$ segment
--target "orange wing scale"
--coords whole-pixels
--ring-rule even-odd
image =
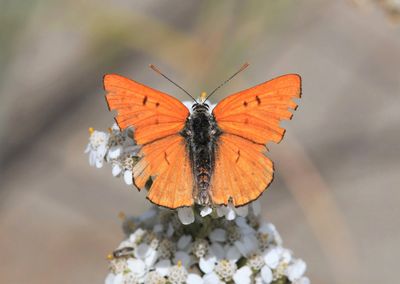
[[[120,128],[124,129],[131,126],[134,128],[134,137],[138,145],[142,145],[139,155],[141,159],[134,167],[132,171],[135,185],[139,190],[144,188],[146,183],[150,177],[155,178],[147,197],[153,203],[170,208],[175,208],[183,206],[189,206],[193,204],[192,192],[193,188],[193,180],[190,163],[186,151],[184,138],[179,133],[184,127],[189,111],[179,100],[166,94],[121,76],[112,74],[104,76],[104,87],[107,92],[106,99],[110,110],[118,110],[116,121]]]
[[[289,109],[295,110],[298,105],[292,100],[301,96],[301,79],[299,75],[289,74],[277,78],[254,87],[237,93],[226,98],[219,103],[213,111],[216,121],[223,134],[219,137],[215,161],[215,170],[212,178],[211,189],[212,200],[216,204],[228,204],[230,199],[236,207],[244,205],[258,198],[271,182],[273,178],[273,163],[264,154],[266,144],[271,141],[277,143],[282,140],[285,130],[279,126],[281,120],[293,118]]]

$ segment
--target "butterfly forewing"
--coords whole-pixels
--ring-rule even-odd
[[[135,129],[135,139],[138,145],[145,144],[169,135],[175,134],[182,130],[189,113],[189,111],[178,99],[119,75],[112,74],[104,76],[104,85],[105,89],[108,93],[106,99],[110,110],[118,110],[116,121],[122,130],[132,125]]]
[[[265,144],[271,141],[277,143],[281,141],[285,130],[279,125],[281,120],[286,119],[291,119],[292,114],[288,109],[296,109],[297,105],[292,99],[299,98],[301,90],[300,86],[301,82],[300,76],[292,74],[282,76],[249,89],[237,93],[226,98],[217,105],[213,111],[214,116],[220,128],[223,132],[235,134],[261,144]]]

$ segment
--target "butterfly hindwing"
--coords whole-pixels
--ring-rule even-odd
[[[139,188],[143,188],[150,177],[154,179],[147,197],[154,203],[165,207],[174,208],[193,205],[193,199],[192,195],[193,183],[192,170],[190,164],[189,158],[186,152],[186,146],[184,138],[180,135],[176,134],[164,138],[142,147],[141,154],[143,156],[133,169],[135,185]]]
[[[272,180],[273,176],[273,163],[262,152],[266,150],[265,146],[255,143],[249,140],[232,134],[224,133],[218,138],[218,144],[215,156],[215,170],[212,178],[211,191],[212,200],[216,204],[227,204],[230,199],[235,206],[240,206],[248,203],[253,200],[257,199]]]
[[[282,140],[285,130],[279,126],[281,120],[293,118],[290,109],[297,109],[297,104],[292,100],[301,96],[301,80],[300,76],[292,74],[282,76],[249,89],[239,92],[224,99],[213,109],[213,114],[222,133],[217,142],[214,173],[212,178],[211,191],[213,202],[217,204],[228,204],[229,197],[235,206],[244,205],[258,198],[271,182],[273,178],[273,164],[265,155],[265,144],[272,141],[278,143]]]
[[[189,111],[178,99],[126,78],[115,74],[104,76],[104,87],[107,92],[106,99],[110,110],[117,110],[116,122],[122,130],[128,127],[134,127],[134,139],[141,148],[139,153],[140,159],[132,170],[134,182],[139,190],[144,188],[149,178],[153,178],[153,183],[147,196],[152,202],[165,207],[174,208],[185,206],[189,206],[193,204],[192,192],[193,188],[193,179],[189,160],[185,146],[185,139],[178,133],[184,128],[186,120],[189,115]]]

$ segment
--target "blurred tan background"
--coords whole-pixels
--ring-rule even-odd
[[[116,72],[184,99],[182,92],[146,67],[152,62],[193,94],[211,90],[247,61],[251,67],[232,81],[213,98],[214,103],[229,94],[286,73],[299,73],[303,78],[303,97],[292,122],[285,122],[289,132],[281,145],[271,145],[271,154],[276,166],[276,180],[262,198],[263,214],[276,225],[288,247],[307,262],[311,283],[398,283],[398,260],[400,253],[400,175],[400,25],[392,21],[396,6],[385,9],[385,1],[308,0],[228,1],[149,0],[13,1],[0,1],[0,163],[0,283],[101,283],[107,272],[106,254],[123,238],[117,213],[138,214],[150,206],[142,194],[124,184],[123,180],[113,178],[109,167],[99,170],[89,167],[84,150],[88,138],[87,127],[106,130],[113,122],[103,98],[102,74]]]

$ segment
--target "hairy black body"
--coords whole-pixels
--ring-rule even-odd
[[[214,168],[216,147],[218,138],[221,133],[213,116],[209,111],[209,106],[205,103],[192,105],[193,112],[188,119],[184,128],[181,134],[182,134],[186,141],[187,149],[190,159],[195,182],[193,196],[196,203],[203,205],[209,205],[211,200],[209,190],[210,183]]]

